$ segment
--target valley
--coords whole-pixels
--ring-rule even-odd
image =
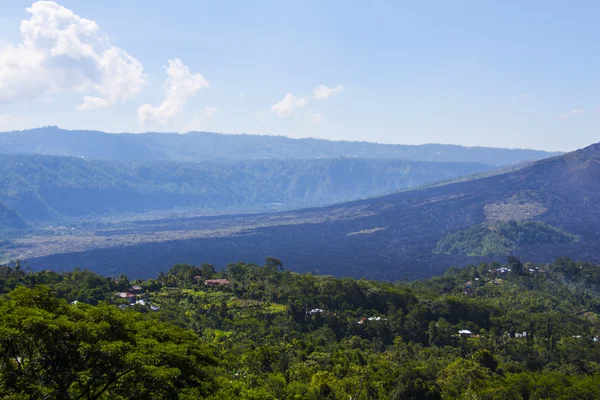
[[[197,264],[209,262],[223,269],[232,259],[254,263],[270,256],[285,259],[293,271],[388,280],[417,279],[436,275],[454,265],[503,260],[509,253],[546,263],[562,255],[593,262],[600,260],[596,247],[600,233],[595,222],[600,218],[598,191],[599,157],[598,144],[572,153],[531,162],[521,157],[549,153],[500,149],[446,147],[451,161],[423,161],[430,156],[430,146],[375,146],[366,143],[320,142],[319,150],[334,145],[345,151],[327,153],[334,158],[306,159],[310,141],[265,137],[244,136],[231,143],[239,144],[248,141],[265,150],[265,140],[280,143],[279,154],[300,158],[250,159],[261,153],[246,152],[247,159],[223,160],[172,161],[166,153],[156,153],[148,160],[86,159],[91,153],[75,158],[84,149],[62,139],[71,138],[75,132],[50,129],[22,133],[20,150],[26,150],[27,136],[53,138],[57,144],[52,152],[70,157],[39,154],[0,154],[0,202],[4,204],[6,224],[0,249],[4,260],[25,259],[31,268],[62,270],[79,266],[103,274],[148,278],[178,262]],[[111,141],[148,144],[158,140],[165,149],[213,139],[222,145],[232,138],[226,135],[200,134],[185,138],[164,134],[139,137],[80,132],[98,150]],[[505,223],[526,223],[538,221],[506,236],[490,236],[474,227]],[[401,150],[417,160],[380,158]],[[376,156],[374,149],[384,152],[371,159],[347,157],[349,149],[360,155]],[[509,156],[516,164],[493,167]],[[525,240],[517,239],[526,233],[539,239]],[[48,153],[48,148],[40,145],[34,151]],[[560,238],[555,229],[570,235]],[[485,158],[490,164],[473,162]],[[5,141],[16,136],[4,134]]]
[[[413,279],[436,275],[451,266],[504,259],[506,254],[469,257],[465,254],[434,254],[439,240],[450,234],[489,221],[509,221],[530,220],[541,221],[578,237],[576,242],[538,242],[520,245],[512,251],[516,255],[538,262],[548,262],[562,255],[594,262],[600,261],[600,254],[597,250],[600,237],[600,194],[597,189],[600,172],[600,147],[595,145],[573,153],[536,162],[519,170],[483,178],[437,186],[352,202],[284,213],[238,216],[203,217],[134,222],[118,231],[99,231],[88,237],[84,236],[78,251],[68,251],[81,240],[70,236],[49,239],[40,247],[23,239],[16,245],[33,246],[33,250],[13,249],[9,251],[31,251],[28,262],[35,269],[77,265],[108,273],[123,272],[133,276],[148,277],[176,262],[198,263],[209,262],[222,269],[231,259],[255,263],[269,256],[287,259],[288,267],[299,272],[313,271],[325,274],[390,280]]]

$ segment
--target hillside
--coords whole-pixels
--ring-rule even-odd
[[[63,130],[56,127],[47,127],[32,130],[0,133],[0,153],[9,154],[29,153],[62,156],[84,157],[88,159],[152,161],[157,160],[180,161],[262,159],[308,159],[345,157],[375,159],[397,159],[419,161],[454,162],[475,162],[497,166],[520,163],[525,160],[536,160],[559,154],[533,150],[492,148],[434,144],[413,146],[409,145],[393,145],[362,142],[332,141],[317,139],[293,139],[281,136],[229,135],[205,132],[192,132],[184,135],[169,133],[123,134],[110,134],[94,131],[73,131]]]
[[[25,218],[31,221],[57,221],[84,218],[91,220],[100,216],[128,213],[147,213],[177,209],[196,209],[215,212],[268,211],[325,205],[393,192],[411,187],[488,171],[492,169],[489,165],[474,163],[452,163],[391,160],[339,159],[297,160],[259,160],[182,162],[154,161],[112,161],[37,155],[0,155],[0,201],[14,208]]]
[[[19,214],[12,209],[8,207],[4,204],[0,203],[0,232],[8,230],[17,229],[23,229],[27,227],[27,224]]]
[[[548,245],[566,243],[572,243],[578,240],[577,236],[562,231],[540,221],[510,221],[497,221],[489,223],[483,223],[444,237],[438,242],[434,252],[448,254],[462,254],[470,256],[508,255],[521,247],[531,245]]]
[[[341,276],[367,277],[392,280],[432,276],[451,266],[493,260],[494,256],[474,257],[458,254],[434,254],[437,243],[446,236],[486,222],[516,220],[538,220],[580,238],[574,243],[525,244],[514,250],[514,254],[536,261],[549,261],[563,255],[590,261],[600,261],[600,145],[595,145],[579,151],[540,161],[514,172],[468,181],[320,208],[262,216],[249,216],[185,219],[170,219],[133,224],[83,237],[33,238],[22,241],[11,251],[11,255],[29,259],[36,268],[62,268],[79,265],[106,273],[125,272],[134,276],[147,276],[155,274],[176,262],[211,262],[221,267],[231,259],[242,259],[255,262],[268,256],[284,257],[293,271],[308,271],[318,266],[319,272]]]
[[[9,208],[0,202],[0,263],[9,259],[2,248],[10,244],[9,239],[22,236],[24,229],[28,227],[28,224],[14,210]]]

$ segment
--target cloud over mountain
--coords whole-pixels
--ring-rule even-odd
[[[285,117],[289,116],[297,109],[304,108],[308,102],[305,98],[299,97],[294,96],[292,93],[288,93],[278,102],[271,106],[270,110],[276,114],[280,117]]]
[[[183,112],[183,108],[187,103],[199,90],[210,86],[209,82],[200,73],[192,74],[189,69],[179,58],[170,61],[167,70],[168,77],[165,84],[165,100],[158,106],[153,106],[149,104],[143,104],[137,109],[139,123],[143,126],[148,122],[156,122],[163,126],[168,124],[174,118]]]
[[[198,110],[195,114],[193,119],[183,128],[182,133],[204,130],[209,122],[214,116],[218,110],[216,107],[208,106],[202,110]]]

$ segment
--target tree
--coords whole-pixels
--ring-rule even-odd
[[[473,354],[472,359],[479,365],[488,369],[492,372],[495,372],[498,365],[498,363],[495,359],[492,353],[487,349],[482,349],[484,350],[479,350]]]
[[[56,298],[48,287],[39,286],[31,289],[21,287],[10,293],[7,299],[0,301],[0,396],[4,398],[26,395],[30,398],[85,399],[131,398],[142,397],[160,399],[183,397],[202,398],[212,390],[214,360],[209,349],[201,344],[196,334],[168,324],[143,318],[141,314],[131,311],[123,311],[107,304],[92,306],[85,304],[70,305],[64,300]]]
[[[181,264],[176,264],[169,270],[167,274],[167,278],[177,286],[184,286],[187,284],[194,282],[194,277],[201,275],[201,268],[189,264],[179,263]]]
[[[129,289],[130,287],[130,282],[128,278],[125,274],[120,274],[116,279],[116,283],[118,290],[124,291]]]
[[[469,360],[458,358],[441,371],[438,377],[437,381],[442,391],[443,398],[453,399],[460,398],[461,394],[468,390],[476,389],[482,386],[489,377],[489,373],[487,369],[480,366]]]
[[[211,279],[215,273],[216,272],[214,266],[211,264],[206,264],[206,263],[201,265],[200,270],[202,278],[207,279]]]
[[[283,269],[283,265],[282,261],[276,258],[271,257],[267,257],[265,261],[265,266],[269,271],[274,272],[282,271]]]
[[[516,257],[514,256],[509,256],[507,260],[508,264],[511,269],[512,272],[517,275],[522,275],[524,267],[520,260]]]

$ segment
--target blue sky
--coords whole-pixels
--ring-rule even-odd
[[[80,1],[42,2],[2,1],[0,16],[0,131],[46,125],[123,132],[207,130],[228,133],[251,133],[414,144],[437,142],[502,147],[522,147],[555,150],[571,150],[599,141],[600,111],[599,56],[596,43],[600,34],[600,2],[485,1],[423,2],[274,1],[238,2],[168,1]]]

